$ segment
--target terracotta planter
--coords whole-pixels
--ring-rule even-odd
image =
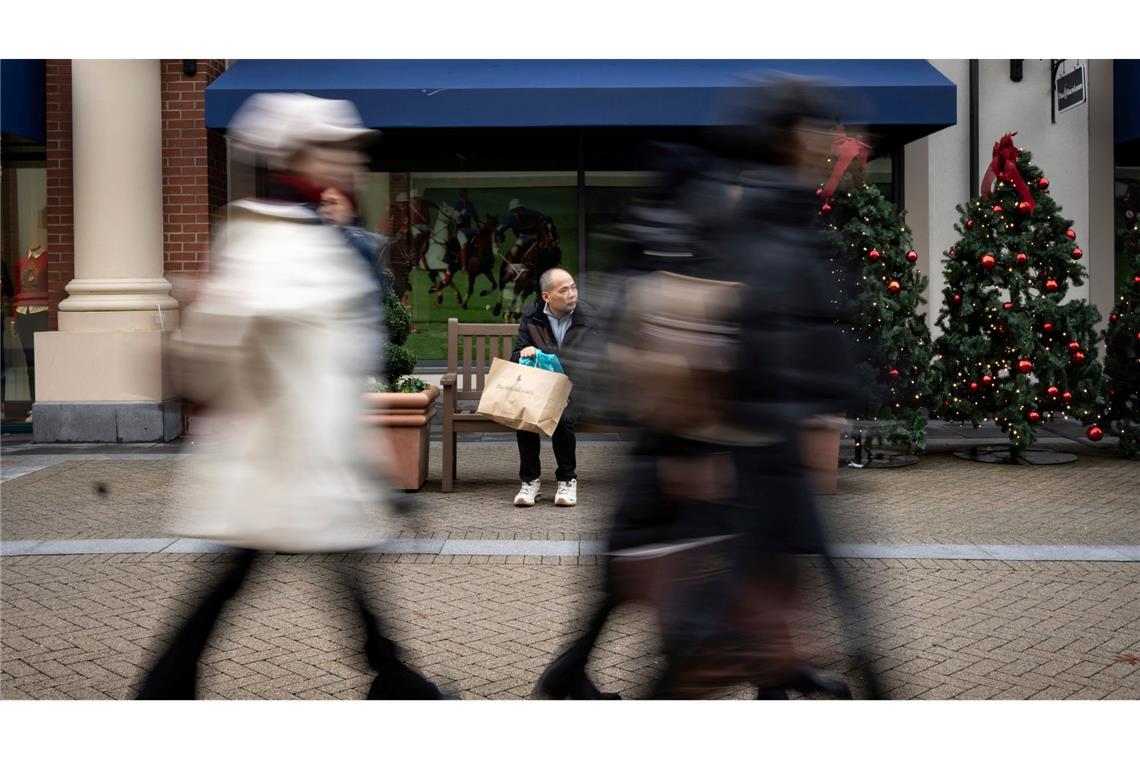
[[[440,392],[438,386],[429,386],[425,391],[418,393],[366,393],[367,409],[365,419],[375,430],[383,434],[384,440],[377,444],[378,448],[386,443],[388,454],[377,454],[388,458],[393,487],[408,490],[418,490],[426,480],[428,471],[431,421],[436,412],[436,400]]]
[[[846,421],[839,417],[815,417],[806,421],[801,427],[800,442],[803,465],[815,494],[834,494],[838,492],[837,481],[840,435]]]

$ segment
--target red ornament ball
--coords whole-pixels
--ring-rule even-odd
[[[909,250],[906,254],[907,261],[913,263],[917,261],[918,256],[917,252],[913,250]]]
[[[820,188],[817,188],[816,193],[817,197],[822,197],[824,192],[824,190],[821,186]]]
[[[988,375],[982,375],[982,384],[988,386],[992,384],[993,380],[992,376]]]
[[[996,213],[1002,213],[1004,208],[1000,205],[996,205],[996,203],[993,207],[993,211]]]
[[[960,294],[954,294],[952,298],[953,303],[956,304],[960,304],[962,299]]]
[[[1038,187],[1041,189],[1047,189],[1050,184],[1049,180],[1045,177],[1043,177],[1038,180]]]
[[[1077,236],[1073,229],[1068,229],[1065,233],[1066,237],[1067,237],[1071,240],[1075,240]]]
[[[1135,275],[1134,278],[1134,284],[1140,285],[1140,275]]]
[[[996,264],[996,258],[991,254],[986,254],[981,257],[980,262],[983,267],[988,270],[993,268]]]
[[[1054,292],[1058,290],[1059,286],[1058,282],[1054,279],[1047,279],[1044,285],[1044,289],[1048,292]]]
[[[1018,210],[1022,213],[1028,213],[1031,211],[1032,207],[1028,201],[1023,200],[1017,203]]]
[[[1110,315],[1110,322],[1115,323],[1118,318],[1118,314],[1114,313]]]
[[[1081,351],[1077,351],[1072,355],[1072,359],[1074,363],[1078,364],[1083,364],[1086,358],[1085,354]]]
[[[1072,394],[1067,391],[1062,394],[1061,399],[1066,403],[1072,402]]]
[[[900,374],[899,370],[895,369],[891,369],[888,373],[889,376],[892,381],[896,381],[900,378]]]
[[[872,249],[868,254],[868,258],[873,261],[878,261],[881,257],[880,252],[876,249]]]
[[[972,220],[967,220],[966,225],[967,229],[972,229],[974,225],[974,221]]]
[[[954,249],[953,247],[949,249],[948,254],[951,258],[955,258],[957,253],[955,247]]]
[[[1074,260],[1079,260],[1083,255],[1083,250],[1079,247],[1074,247],[1072,250],[1071,255]]]
[[[1052,332],[1055,326],[1050,322],[1045,322],[1042,327],[1045,332]]]
[[[901,289],[901,284],[896,280],[891,280],[887,286],[887,291],[892,295],[899,293]]]
[[[1060,393],[1059,389],[1055,386],[1049,386],[1046,391],[1047,395],[1051,397],[1055,397]]]
[[[1019,252],[1015,258],[1018,265],[1025,265],[1028,261],[1028,256],[1023,252]]]
[[[1013,304],[1010,302],[1006,302],[1002,305],[1005,310],[1009,310],[1013,308]]]
[[[1034,410],[1029,412],[1027,416],[1029,422],[1036,424],[1042,419],[1040,413]]]
[[[1103,431],[1098,425],[1093,425],[1088,428],[1087,433],[1087,437],[1094,442],[1099,441],[1103,438]]]
[[[970,392],[976,392],[979,388],[979,384],[976,382],[970,382],[968,387]]]
[[[1032,362],[1026,359],[1022,359],[1018,361],[1017,366],[1018,371],[1023,374],[1028,374],[1033,368]]]
[[[1080,346],[1079,342],[1073,341],[1068,344],[1068,348],[1071,352],[1075,352],[1080,350]]]
[[[831,212],[832,208],[830,204],[824,203],[820,210],[820,213],[826,214]]]

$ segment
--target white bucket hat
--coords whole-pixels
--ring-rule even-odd
[[[299,93],[255,93],[244,102],[229,124],[228,133],[240,147],[272,159],[285,159],[305,144],[359,142],[378,133],[365,127],[356,108],[350,101],[325,99]]]
[[[513,211],[517,208],[523,207],[522,201],[516,198],[509,201],[509,211]]]

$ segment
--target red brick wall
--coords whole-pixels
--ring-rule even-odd
[[[46,139],[47,179],[47,219],[49,258],[49,286],[52,302],[50,329],[56,329],[58,303],[68,296],[64,288],[74,277],[74,242],[72,152],[72,92],[70,60],[50,59],[46,63]]]
[[[225,141],[221,134],[208,131],[204,126],[205,87],[224,71],[224,60],[198,60],[196,76],[188,77],[184,74],[181,58],[161,61],[162,103],[162,155],[163,177],[164,249],[165,272],[202,274],[208,270],[209,246],[215,213],[226,201]]]

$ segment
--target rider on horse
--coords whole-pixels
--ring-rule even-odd
[[[498,226],[497,231],[500,235],[509,228],[516,234],[516,240],[509,253],[508,260],[513,261],[519,261],[537,239],[541,233],[543,225],[548,225],[555,243],[557,239],[552,220],[540,212],[524,207],[518,198],[510,200],[508,217]]]
[[[456,234],[461,247],[466,245],[478,235],[478,215],[474,205],[470,199],[466,189],[460,189],[457,200],[453,207],[459,214],[456,226],[457,230]]]

